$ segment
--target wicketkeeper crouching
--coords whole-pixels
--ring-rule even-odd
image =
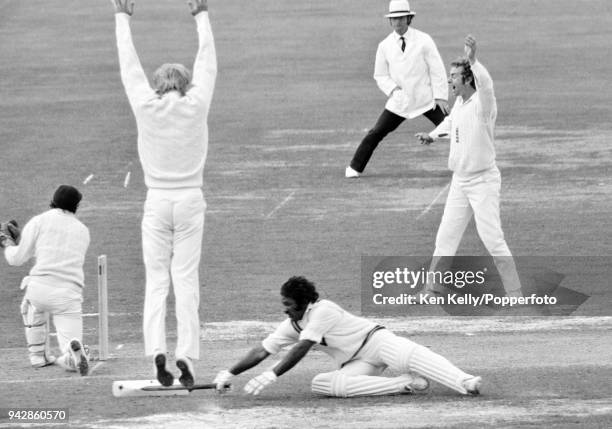
[[[458,368],[442,356],[425,347],[397,335],[367,319],[349,313],[330,300],[320,299],[313,283],[302,277],[292,277],[281,286],[281,300],[288,317],[258,346],[254,348],[231,368],[220,371],[214,381],[219,392],[223,392],[231,378],[255,366],[271,355],[277,353],[285,346],[295,344],[283,359],[272,368],[249,381],[244,388],[247,393],[256,395],[299,362],[314,345],[331,356],[340,367],[336,371],[318,374],[313,378],[311,388],[314,393],[337,397],[345,397],[407,393],[426,390],[429,386],[428,378],[463,394],[478,395],[482,377],[470,375]],[[380,376],[387,367],[402,374],[396,377]]]
[[[21,232],[16,221],[5,222],[0,225],[0,245],[4,250],[5,258],[10,265],[19,266],[34,258],[36,262],[21,283],[21,289],[26,290],[21,306],[21,313],[23,318],[30,362],[35,369],[56,363],[69,371],[78,371],[82,375],[88,375],[88,354],[86,348],[82,343],[82,291],[84,283],[83,263],[90,241],[89,229],[75,217],[76,212],[83,195],[75,188],[68,185],[60,185],[54,194],[49,210],[31,219]],[[49,331],[49,319],[52,315],[56,329],[58,342],[62,355],[57,359],[49,353],[48,335]]]

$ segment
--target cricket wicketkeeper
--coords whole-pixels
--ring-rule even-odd
[[[267,386],[298,363],[313,347],[319,348],[331,356],[339,367],[336,371],[318,374],[312,380],[311,388],[313,392],[334,397],[345,397],[407,393],[426,390],[431,379],[463,394],[478,394],[482,377],[470,375],[455,366],[445,358],[418,344],[399,336],[369,320],[351,314],[330,300],[320,299],[314,284],[303,277],[292,277],[281,286],[281,300],[288,318],[258,346],[230,368],[219,372],[214,380],[220,393],[231,378],[255,366],[271,355],[277,353],[285,346],[295,344],[285,357],[271,369],[250,380],[244,388],[247,393],[257,395]],[[403,375],[395,377],[386,377],[381,375],[387,367]]]
[[[79,371],[81,375],[88,375],[88,354],[82,343],[83,326],[82,319],[82,309],[84,278],[83,266],[90,239],[89,229],[76,218],[76,212],[83,195],[75,188],[68,185],[61,185],[56,190],[50,205],[50,209],[30,220],[21,232],[15,220],[0,225],[0,246],[4,248],[4,255],[9,265],[20,266],[35,257],[35,264],[22,282],[20,287],[26,291],[21,305],[30,362],[35,369],[56,363],[69,371]],[[57,359],[48,352],[49,316],[53,317],[59,348],[63,354]]]

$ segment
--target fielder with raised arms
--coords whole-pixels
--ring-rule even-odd
[[[314,284],[303,277],[292,277],[281,286],[281,300],[288,318],[258,346],[230,368],[219,372],[214,381],[219,392],[226,391],[225,387],[232,377],[254,367],[271,355],[277,353],[285,346],[294,345],[284,358],[271,369],[250,380],[244,388],[247,393],[257,395],[267,386],[293,367],[306,355],[311,348],[316,347],[330,355],[338,366],[338,370],[316,375],[312,381],[311,388],[313,392],[327,396],[344,397],[406,393],[426,390],[429,385],[427,378],[435,381],[463,394],[478,394],[481,382],[481,377],[471,375],[458,368],[442,356],[406,338],[399,336],[369,320],[351,314],[330,300],[320,299]],[[381,375],[387,367],[402,374],[396,377],[386,377]]]
[[[172,385],[175,377],[166,367],[166,299],[172,284],[175,296],[177,325],[176,365],[181,372],[179,380],[185,387],[193,386],[195,377],[192,359],[199,359],[199,271],[206,204],[202,193],[204,167],[208,149],[208,129],[207,120],[214,90],[217,71],[216,53],[206,0],[196,0],[188,2],[197,27],[199,46],[193,68],[193,79],[189,70],[181,64],[164,64],[154,72],[152,88],[138,59],[131,35],[130,22],[135,2],[128,0],[111,0],[115,8],[116,35],[121,77],[138,128],[138,151],[144,174],[144,180],[148,189],[142,222],[142,238],[143,256],[146,273],[146,287],[143,320],[145,355],[153,357],[157,379],[164,386]]]
[[[488,251],[494,259],[508,297],[522,297],[521,284],[511,252],[505,240],[501,225],[499,204],[501,183],[501,175],[496,163],[494,140],[494,131],[497,114],[497,106],[492,80],[487,70],[476,58],[476,39],[469,34],[465,39],[464,50],[466,57],[452,62],[448,81],[456,100],[449,116],[430,133],[423,132],[415,134],[422,144],[429,145],[438,138],[450,136],[450,148],[448,162],[449,169],[454,171],[442,218],[435,241],[435,248],[430,271],[436,271],[442,262],[442,257],[454,257],[470,218],[474,216],[478,233]],[[424,292],[436,292],[434,284],[427,284]]]

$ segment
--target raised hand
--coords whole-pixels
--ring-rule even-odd
[[[115,9],[115,13],[125,13],[130,16],[132,16],[134,9],[134,1],[132,0],[111,0],[111,5],[112,3]]]
[[[208,7],[207,0],[192,0],[194,1],[189,1],[187,2],[190,8],[191,13],[194,17],[195,16],[201,12],[203,11],[207,11]]]
[[[473,36],[469,35],[467,35],[465,39],[465,42],[464,51],[467,57],[471,64],[475,63],[476,47],[476,40]]]

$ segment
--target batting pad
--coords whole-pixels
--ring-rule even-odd
[[[442,356],[424,347],[419,345],[414,350],[411,357],[409,366],[411,370],[415,371],[424,376],[463,394],[467,394],[466,390],[462,385],[462,381],[474,376],[464,372]]]
[[[340,371],[336,371],[329,373],[319,374],[313,378],[311,388],[313,392],[328,396],[343,397],[372,396],[395,394],[408,392],[405,388],[413,379],[409,376],[387,377],[364,375],[350,375],[344,374]]]
[[[381,345],[380,354],[383,361],[389,368],[403,373],[413,371],[429,379],[437,382],[461,393],[467,394],[466,389],[462,385],[462,381],[472,377],[472,375],[466,373],[457,367],[444,357],[421,345],[415,343],[403,337],[395,336],[387,340]]]

